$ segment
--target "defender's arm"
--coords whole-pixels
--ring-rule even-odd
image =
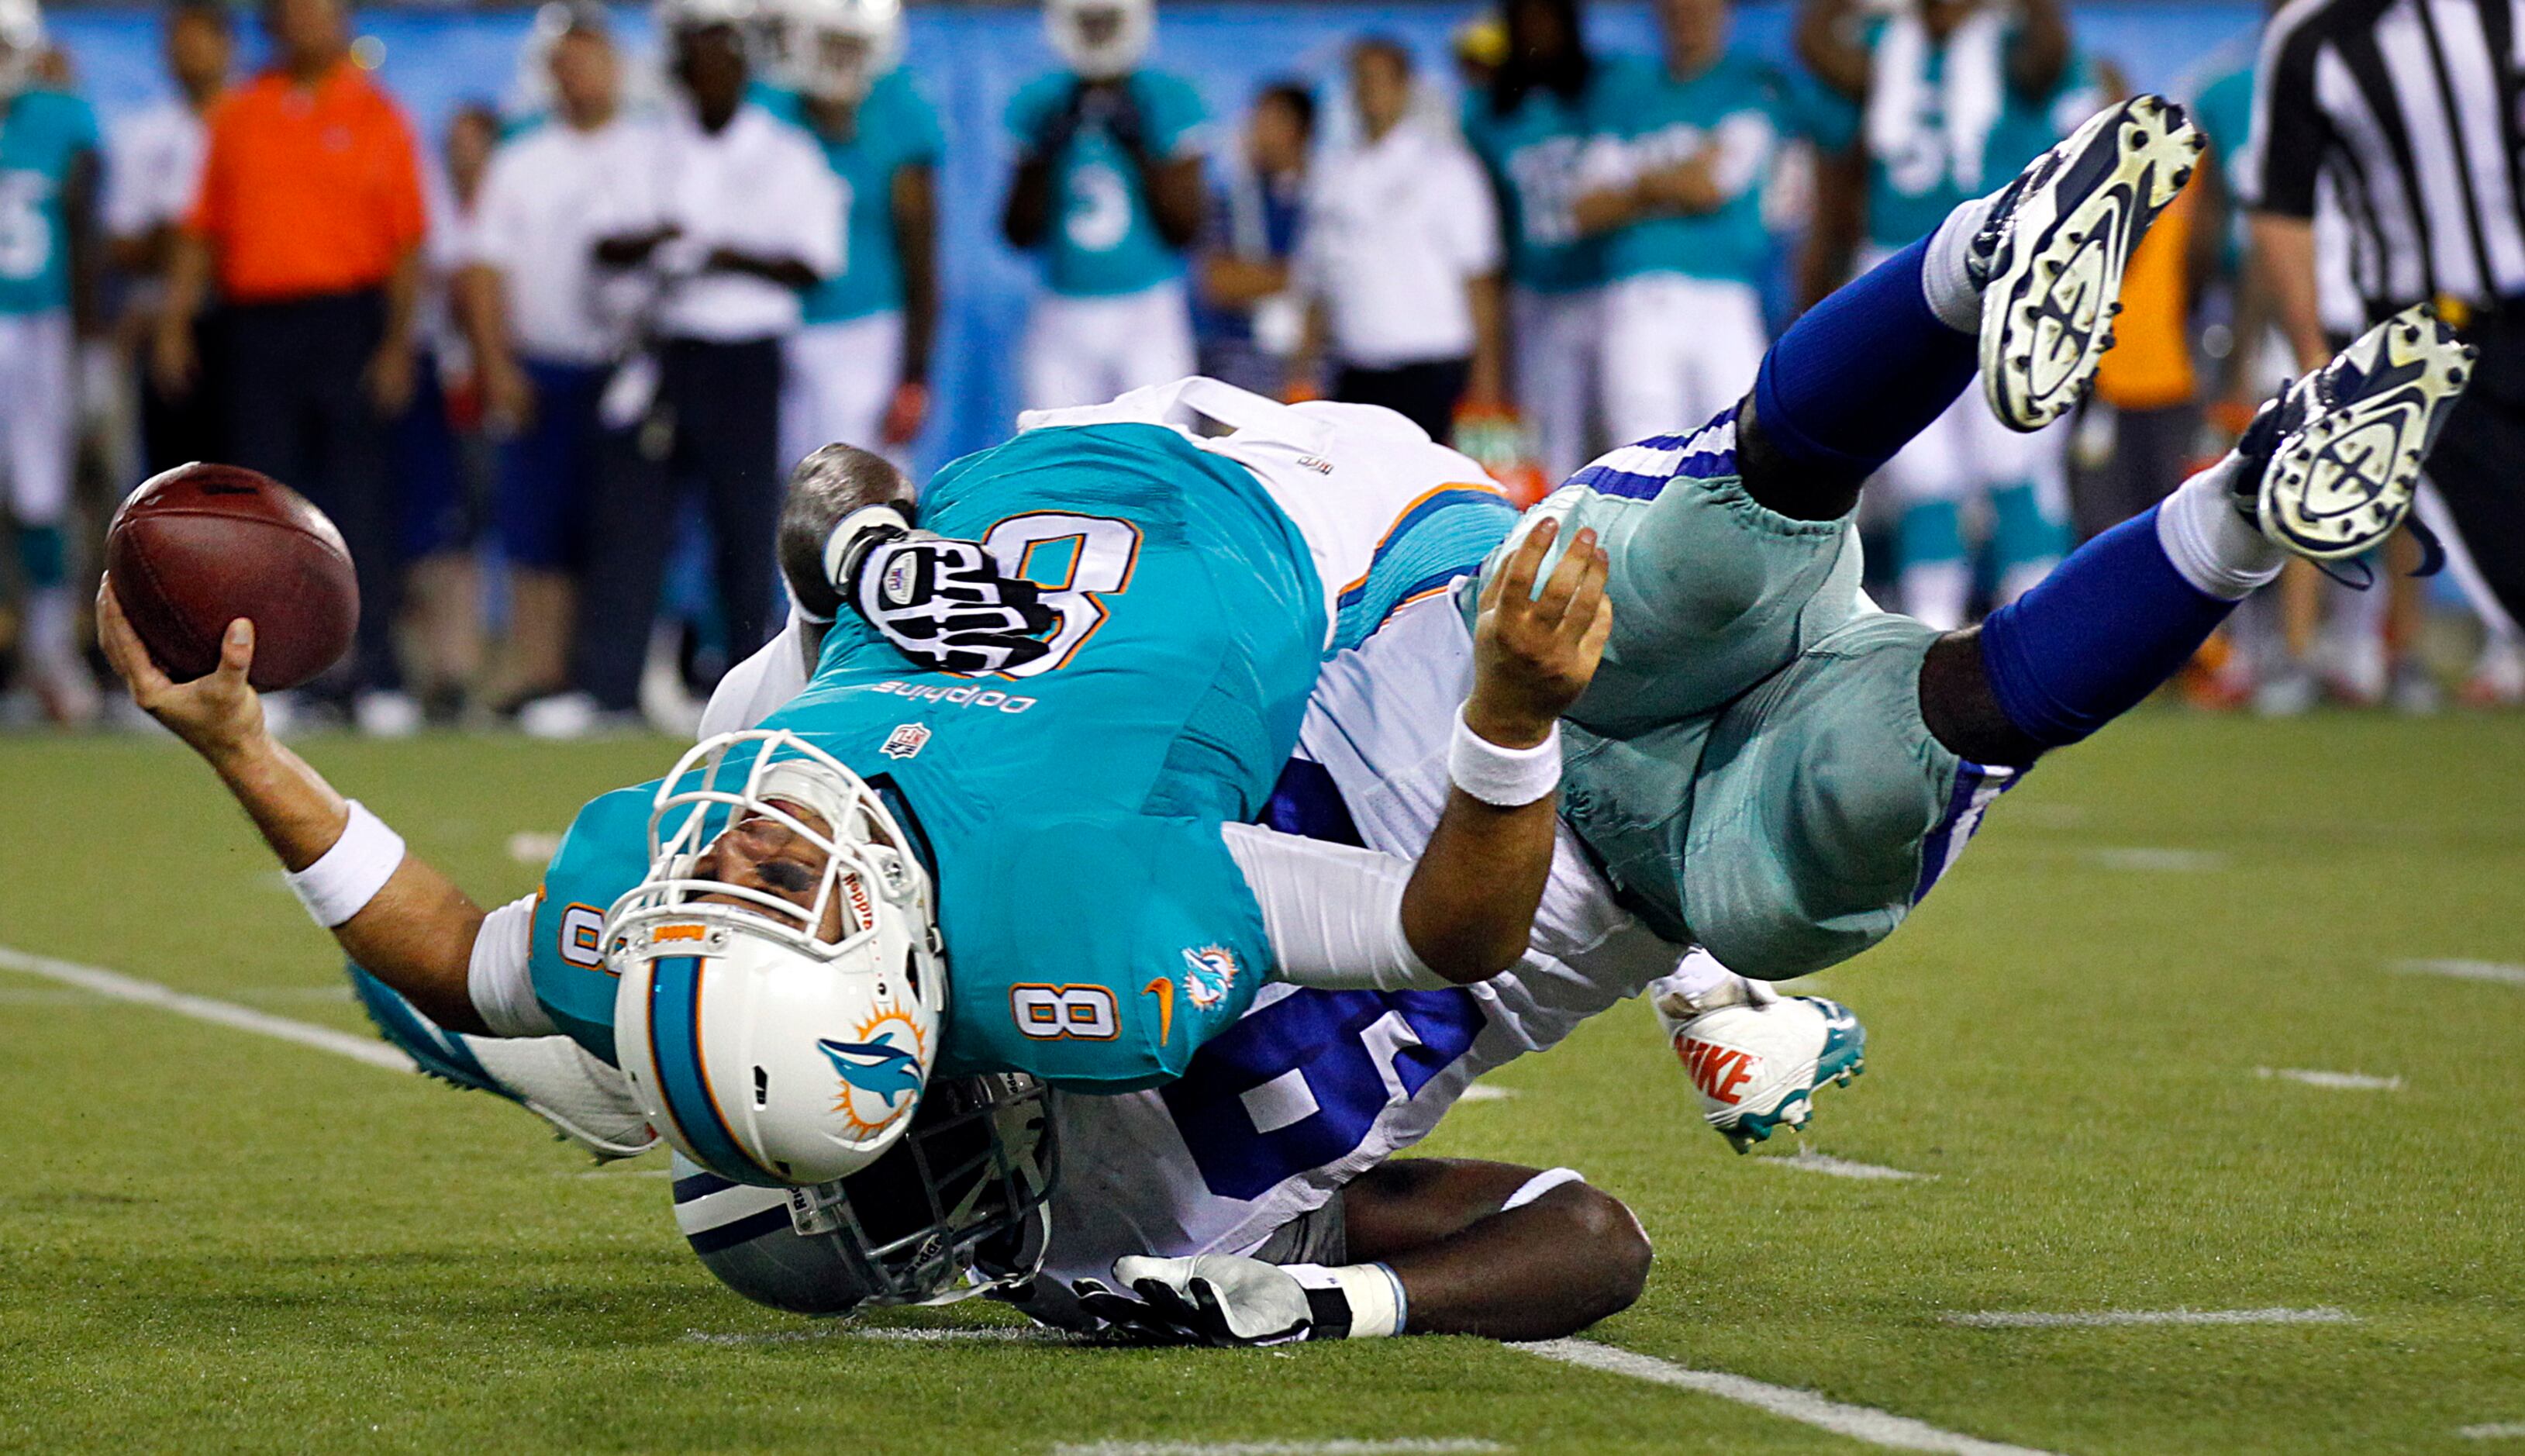
[[[1534,586],[1560,525],[1549,518],[1539,523],[1485,587],[1475,632],[1475,680],[1460,720],[1449,769],[1454,782],[1439,823],[1415,865],[1376,852],[1310,841],[1253,827],[1231,827],[1227,841],[1262,908],[1281,979],[1308,984],[1394,986],[1479,982],[1515,965],[1526,951],[1553,859],[1559,772],[1558,719],[1591,680],[1611,623],[1604,593],[1607,559],[1592,530],[1581,530],[1538,596]]]
[[[122,612],[109,579],[99,590],[99,639],[113,665],[129,684],[134,701],[200,754],[236,797],[316,912],[328,898],[349,915],[329,928],[350,956],[449,1030],[477,1034],[490,1032],[469,992],[469,970],[485,913],[436,870],[401,849],[400,841],[370,817],[355,830],[353,807],[309,765],[268,733],[259,697],[246,680],[255,646],[252,624],[241,619],[228,627],[218,671],[191,682],[173,683],[150,657]],[[380,884],[375,878],[390,857],[395,861]]]

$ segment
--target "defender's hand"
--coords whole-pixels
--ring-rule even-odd
[[[1483,589],[1475,630],[1475,681],[1464,708],[1465,724],[1479,736],[1502,747],[1522,748],[1539,745],[1592,680],[1610,631],[1613,612],[1605,592],[1609,561],[1592,528],[1581,528],[1537,596],[1534,585],[1561,524],[1550,518],[1538,522]]]
[[[242,617],[229,624],[222,643],[220,666],[208,676],[185,683],[173,682],[153,659],[120,608],[110,578],[101,583],[97,600],[99,643],[112,666],[128,685],[133,702],[214,764],[262,740],[266,734],[262,701],[247,679],[254,653],[253,624]]]

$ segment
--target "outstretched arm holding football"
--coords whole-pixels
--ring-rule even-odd
[[[1560,524],[1548,518],[1536,524],[1484,592],[1474,632],[1475,680],[1457,727],[1449,801],[1402,897],[1405,937],[1421,961],[1447,979],[1463,983],[1488,979],[1523,957],[1552,862],[1560,774],[1559,720],[1592,680],[1611,627],[1611,610],[1604,592],[1609,561],[1592,528],[1579,530],[1538,592],[1536,584]]]
[[[221,778],[292,876],[309,872],[342,843],[354,821],[352,805],[316,771],[268,732],[260,698],[246,680],[255,650],[254,626],[242,618],[228,625],[216,671],[189,682],[173,682],[151,657],[121,610],[110,579],[100,587],[97,604],[100,644],[138,705],[201,755]],[[451,1030],[477,1034],[488,1031],[468,991],[468,971],[483,912],[441,874],[406,852],[363,906],[329,929],[354,960],[410,999],[419,1010]]]

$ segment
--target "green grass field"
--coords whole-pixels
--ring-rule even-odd
[[[1922,1177],[1861,1181],[1734,1155],[1692,1119],[1686,1084],[1641,1008],[1626,1008],[1491,1079],[1516,1095],[1460,1107],[1428,1150],[1579,1168],[1636,1208],[1659,1248],[1647,1298],[1590,1337],[1690,1367],[1802,1388],[1984,1439],[2057,1452],[2525,1450],[2525,1438],[2464,1437],[2462,1429],[2525,1420],[2525,985],[2389,970],[2416,958],[2525,965],[2525,720],[2322,717],[2278,725],[2149,713],[2047,767],[2002,804],[1960,869],[1890,945],[1817,979],[1870,1024],[1870,1075],[1822,1100],[1808,1148]],[[1520,1451],[1839,1451],[1871,1447],[1743,1404],[1470,1340],[1427,1338],[1257,1353],[894,1339],[772,1315],[720,1290],[674,1233],[659,1156],[596,1173],[509,1105],[326,1053],[0,971],[0,1448],[1049,1451],[1064,1443],[1478,1440]],[[310,928],[241,819],[188,757],[159,741],[0,739],[0,943],[310,1022],[361,1030],[328,940]],[[486,901],[533,887],[512,836],[559,830],[585,796],[663,767],[661,740],[558,747],[449,736],[391,746],[322,739],[306,753]],[[2339,1309],[2344,1324],[1964,1329],[1952,1313],[2270,1309]],[[883,1314],[867,1326],[967,1329],[1011,1318],[971,1308]],[[2257,1068],[2401,1078],[2398,1090],[2312,1086]]]

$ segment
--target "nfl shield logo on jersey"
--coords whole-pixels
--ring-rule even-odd
[[[924,723],[908,723],[895,728],[881,746],[881,755],[898,760],[908,760],[917,755],[932,735],[932,731]]]
[[[1187,968],[1184,984],[1187,997],[1195,1008],[1207,1009],[1219,1003],[1227,994],[1236,979],[1239,968],[1232,952],[1223,946],[1210,945],[1196,949],[1187,949],[1182,952]]]

